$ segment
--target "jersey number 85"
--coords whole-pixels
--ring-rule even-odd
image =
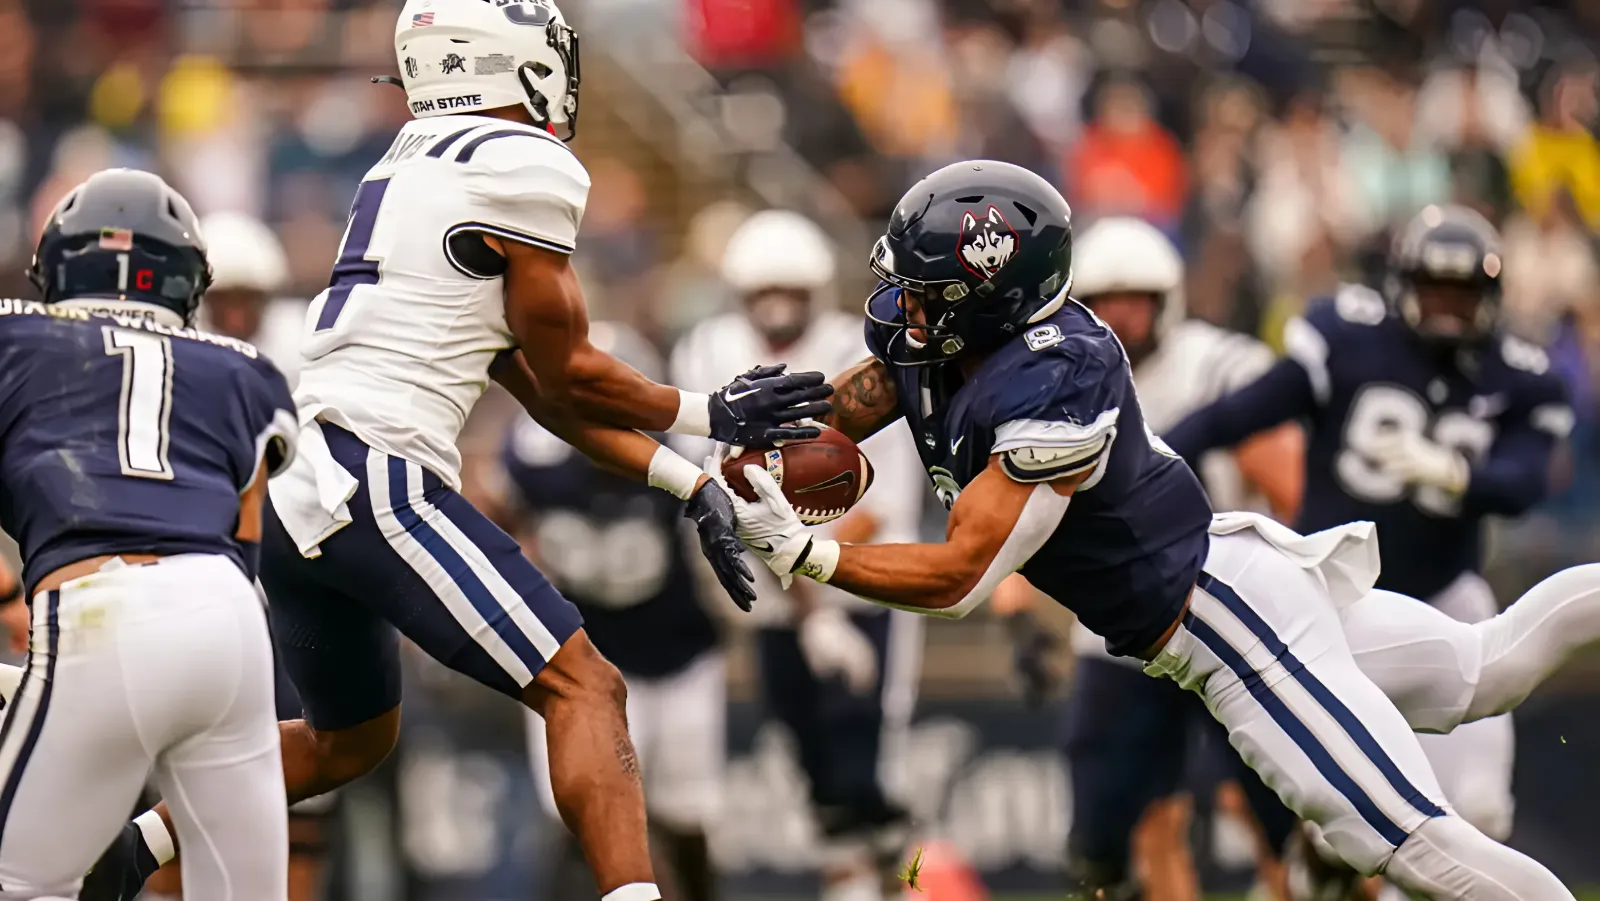
[[[1353,400],[1344,428],[1343,447],[1337,454],[1334,469],[1342,487],[1353,497],[1371,503],[1392,503],[1405,497],[1409,487],[1402,479],[1384,472],[1375,461],[1372,453],[1376,440],[1389,429],[1403,429],[1422,435],[1435,443],[1460,453],[1470,461],[1476,461],[1487,453],[1495,437],[1495,425],[1458,411],[1448,410],[1431,417],[1427,404],[1411,392],[1393,385],[1368,385]],[[1459,509],[1459,499],[1431,486],[1410,487],[1412,502],[1423,512],[1439,516],[1453,516]]]

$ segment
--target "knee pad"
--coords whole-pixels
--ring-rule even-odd
[[[1442,901],[1573,901],[1573,896],[1550,871],[1535,861],[1491,839],[1458,815],[1428,819],[1395,851],[1383,871],[1386,878],[1406,889]]]

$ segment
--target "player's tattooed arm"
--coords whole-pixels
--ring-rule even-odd
[[[834,378],[833,412],[820,421],[842,432],[856,442],[860,442],[900,418],[896,386],[885,363],[875,358],[869,358]]]

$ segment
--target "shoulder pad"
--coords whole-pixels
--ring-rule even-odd
[[[1115,440],[1120,411],[1114,408],[1101,414],[1095,421],[1085,424],[1055,421],[1015,420],[1004,423],[996,429],[992,453],[1001,455],[1002,467],[1008,476],[1019,482],[1043,482],[1084,472],[1095,467]]]
[[[1388,305],[1378,292],[1367,286],[1359,284],[1348,283],[1342,285],[1334,297],[1334,307],[1340,318],[1350,323],[1362,325],[1375,325],[1384,321],[1388,315]]]
[[[1514,369],[1536,375],[1542,375],[1548,372],[1550,365],[1548,356],[1544,350],[1531,342],[1511,335],[1503,335],[1500,340],[1501,357],[1508,366]]]
[[[590,175],[567,147],[554,138],[531,129],[510,128],[487,132],[467,140],[453,158],[465,166],[464,187],[483,206],[481,230],[509,239],[568,253],[573,250],[590,189]]]

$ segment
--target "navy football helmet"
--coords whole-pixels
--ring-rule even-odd
[[[1450,344],[1475,341],[1491,335],[1500,319],[1502,261],[1498,231],[1482,216],[1469,208],[1451,205],[1430,205],[1417,214],[1397,237],[1390,252],[1383,292],[1395,311],[1422,339]]]
[[[67,194],[50,215],[38,243],[28,274],[47,304],[91,298],[145,304],[171,311],[189,325],[210,282],[210,271],[198,221],[188,202],[161,178],[151,173],[128,169],[108,169],[95,174]]]
[[[1060,193],[1039,175],[1009,163],[980,160],[950,164],[919,181],[898,202],[885,234],[875,245],[870,261],[871,271],[886,284],[874,296],[891,287],[902,291],[901,312],[894,322],[875,315],[869,298],[866,314],[871,321],[895,330],[888,344],[889,358],[899,365],[927,365],[994,349],[1063,306],[1072,283],[1071,209]],[[920,307],[922,322],[907,322],[907,300]]]

